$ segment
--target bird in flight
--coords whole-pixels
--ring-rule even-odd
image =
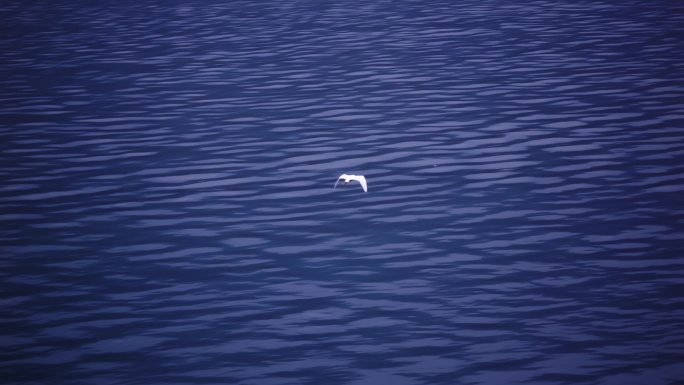
[[[362,175],[353,175],[343,174],[338,177],[333,189],[335,190],[336,187],[339,182],[344,179],[345,184],[350,182],[351,181],[356,181],[360,183],[362,188],[363,188],[364,192],[367,192],[367,183],[365,177]]]

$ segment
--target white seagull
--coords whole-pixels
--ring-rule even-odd
[[[358,181],[365,192],[367,192],[367,183],[365,177],[362,175],[353,175],[343,174],[338,177],[338,179],[335,184],[333,189],[335,190],[336,186],[343,178],[345,183],[348,183],[353,180],[354,181]]]

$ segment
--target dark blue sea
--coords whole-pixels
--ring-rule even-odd
[[[259,385],[664,385],[684,384],[684,2],[672,0],[477,0],[83,1],[7,1],[0,2],[0,383],[24,385],[215,384]],[[355,182],[332,187],[341,173],[365,175],[368,193]]]

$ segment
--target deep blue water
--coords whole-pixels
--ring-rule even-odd
[[[351,385],[466,384],[682,384],[684,377],[684,4],[680,1],[418,1],[294,0],[272,1],[85,1],[2,1],[0,11],[0,382],[10,384],[347,384]],[[340,173],[364,174],[369,182],[367,195],[355,184],[331,188]]]

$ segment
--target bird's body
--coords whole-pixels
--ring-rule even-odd
[[[340,180],[344,180],[345,183],[349,183],[351,181],[355,181],[359,182],[365,193],[366,191],[367,193],[367,183],[365,177],[362,175],[355,175],[343,174],[338,177],[333,189],[335,189]]]

